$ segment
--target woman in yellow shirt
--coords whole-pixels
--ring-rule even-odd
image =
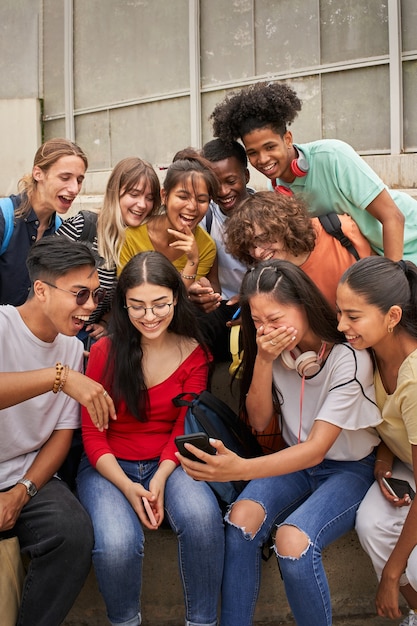
[[[147,223],[134,228],[127,228],[125,241],[120,256],[119,272],[134,255],[145,250],[157,250],[170,260],[180,273],[187,289],[195,280],[207,275],[215,262],[216,254],[215,244],[209,234],[198,224],[207,212],[211,200],[216,198],[218,185],[217,179],[209,163],[202,157],[190,154],[188,158],[176,160],[169,166],[161,193],[164,212],[153,217]]]
[[[352,347],[358,350],[371,349],[376,365],[374,378],[377,403],[384,421],[376,428],[383,441],[378,448],[374,471],[375,480],[361,504],[357,513],[356,528],[361,544],[370,557],[380,582],[376,597],[376,606],[379,615],[395,619],[401,616],[399,605],[399,592],[405,598],[411,610],[400,626],[417,626],[417,499],[412,500],[417,477],[417,267],[410,261],[394,262],[385,257],[369,257],[360,261],[345,271],[337,290],[337,306],[339,310],[339,327]],[[406,481],[404,492],[392,495],[383,481],[392,477]]]

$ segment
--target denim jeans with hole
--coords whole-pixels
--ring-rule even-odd
[[[13,530],[19,539],[21,552],[30,558],[27,574],[25,578],[17,626],[59,626],[64,620],[81,590],[91,568],[91,552],[93,544],[93,531],[89,516],[64,482],[54,477],[41,488],[37,494],[24,506]]]
[[[121,491],[94,469],[83,456],[77,480],[79,497],[92,519],[95,539],[93,562],[99,587],[105,601],[110,623],[119,626],[136,626],[141,623],[140,597],[142,580],[142,567],[144,555],[144,533],[139,518]],[[224,528],[221,511],[213,492],[205,483],[194,481],[178,466],[167,480],[165,491],[165,506],[166,516],[178,539],[179,545],[179,566],[185,601],[186,626],[215,626],[223,570],[224,550]],[[158,466],[157,461],[132,461],[118,460],[119,465],[130,479],[143,485],[146,489]],[[164,579],[164,554],[159,554],[161,577],[158,582],[162,587],[171,582]]]
[[[253,536],[231,523],[226,515],[226,549],[222,598],[221,626],[251,626],[259,591],[261,575],[261,548],[275,524],[290,524],[303,531],[309,537],[309,546],[300,558],[278,557],[288,600],[298,626],[332,626],[331,602],[328,584],[321,557],[322,549],[354,527],[356,510],[373,480],[374,454],[360,461],[346,462],[325,460],[313,468],[285,475],[251,481],[237,500],[252,500],[261,504],[265,511],[265,518],[259,530]]]

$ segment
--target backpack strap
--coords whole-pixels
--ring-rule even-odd
[[[211,232],[212,225],[213,219],[213,214],[211,206],[209,204],[209,207],[205,216],[205,227],[206,231],[210,236]]]
[[[338,240],[353,256],[357,262],[360,258],[359,255],[351,240],[346,236],[342,229],[341,223],[339,218],[336,213],[327,213],[329,214],[322,215],[318,218],[325,231],[332,236]]]
[[[81,232],[80,239],[82,241],[87,241],[93,243],[95,237],[97,233],[97,220],[98,216],[96,212],[85,210],[81,210],[80,212],[83,216],[84,220],[84,224]]]
[[[11,199],[7,197],[8,198],[0,198],[0,208],[3,214],[5,223],[5,228],[4,232],[3,239],[0,249],[0,255],[4,254],[7,249],[8,245],[14,229],[14,205]]]
[[[5,253],[8,247],[14,228],[14,205],[11,199],[7,197],[8,198],[0,198],[0,208],[3,214],[5,222],[5,227],[2,244],[0,248],[0,256]],[[55,213],[55,231],[59,228],[62,223],[62,219]]]

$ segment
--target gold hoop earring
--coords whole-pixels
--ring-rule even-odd
[[[388,333],[392,333],[393,331],[393,327],[388,327]]]

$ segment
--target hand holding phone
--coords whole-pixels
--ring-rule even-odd
[[[400,499],[404,498],[407,493],[412,501],[415,497],[415,493],[408,481],[403,480],[391,477],[387,478],[383,477],[382,481],[384,485],[391,495]]]
[[[209,454],[214,455],[216,454],[216,449],[210,445],[208,435],[204,432],[195,433],[178,436],[174,439],[180,453],[185,457],[191,460],[199,462],[204,462],[198,458],[188,450],[185,448],[184,444],[189,443],[195,446],[201,450]]]
[[[145,510],[150,521],[153,526],[157,526],[157,522],[151,507],[148,500],[145,496],[142,496],[142,501],[144,505]]]

